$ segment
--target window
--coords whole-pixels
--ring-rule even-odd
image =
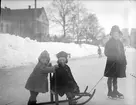
[[[0,31],[3,32],[3,23],[1,23],[0,27]]]

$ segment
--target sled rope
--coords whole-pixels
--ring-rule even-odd
[[[89,93],[91,93],[92,89],[93,91],[94,89],[99,83],[103,78],[105,76],[102,76],[99,80],[91,90]]]
[[[136,76],[130,73],[130,75],[135,78],[136,78]]]
[[[102,79],[103,79],[104,75],[99,79],[99,80],[90,91],[89,93],[91,93],[92,89],[93,91],[95,87],[99,84]],[[107,74],[111,69],[115,63],[116,62],[114,62],[109,69],[105,74]],[[114,74],[116,73],[115,71]]]

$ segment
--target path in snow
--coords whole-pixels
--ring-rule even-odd
[[[26,81],[31,72],[32,72],[34,65],[30,65],[32,66],[13,68],[14,69],[0,70],[0,105],[4,105],[8,103],[11,103],[8,105],[26,105],[29,95],[29,91],[27,91],[24,87]],[[105,68],[106,58],[104,57],[100,59],[96,57],[91,57],[86,57],[78,59],[70,60],[69,63],[68,63],[71,68],[73,74],[79,86],[81,91],[83,91],[86,86],[88,85],[90,90],[93,87],[99,79],[103,76],[104,68]],[[119,88],[120,92],[124,93],[125,97],[125,99],[116,101],[114,100],[110,100],[106,98],[107,91],[106,78],[104,77],[101,82],[97,85],[96,90],[97,88],[96,93],[92,100],[88,103],[85,105],[135,105],[136,103],[136,95],[133,93],[136,93],[136,89],[135,91],[136,85],[136,79],[128,74],[127,78],[123,79],[119,79]],[[133,63],[136,57],[136,55],[132,54],[127,54],[128,64],[127,71],[130,73],[135,73],[136,75],[136,72],[134,72],[134,68],[136,67]],[[49,93],[45,94],[39,94],[38,98],[38,102],[48,101],[49,99]],[[61,98],[61,99],[65,99],[65,96]]]

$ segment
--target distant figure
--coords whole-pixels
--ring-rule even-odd
[[[69,59],[70,57],[71,59],[71,54],[69,53],[67,53]]]
[[[100,46],[98,46],[98,53],[100,59],[102,56],[102,52]]]
[[[49,53],[45,50],[46,51],[43,51],[40,55],[38,59],[38,62],[33,71],[30,75],[26,83],[25,88],[30,91],[30,97],[28,102],[27,105],[36,105],[36,98],[39,93],[44,93],[48,92],[48,73],[55,72],[55,68],[58,66],[54,65],[56,66],[51,66],[51,63],[49,63],[50,61]]]
[[[116,25],[111,28],[110,36],[111,34],[111,39],[106,43],[105,50],[104,52],[107,57],[107,61],[105,70],[104,75],[104,76],[108,77],[107,84],[108,88],[108,92],[107,96],[113,98],[119,98],[124,97],[123,94],[122,94],[118,91],[117,78],[122,78],[126,77],[126,67],[127,63],[125,54],[124,47],[121,41],[120,42],[120,37],[119,37],[121,34],[121,32],[118,26]],[[112,91],[112,87],[113,85],[113,89]]]
[[[75,93],[79,93],[79,88],[71,72],[71,70],[69,66],[67,65],[68,61],[67,56],[68,58],[68,54],[66,52],[62,51],[57,54],[58,62],[57,60],[58,66],[59,67],[55,69],[55,73],[54,74],[51,81],[51,87],[54,92],[55,90],[55,84],[56,86],[56,90],[59,95],[62,96],[63,96],[65,93],[69,101],[69,105],[72,105],[76,103],[76,101],[72,101],[72,100],[75,96],[74,93],[77,94]]]

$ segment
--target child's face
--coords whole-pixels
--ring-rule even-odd
[[[48,64],[49,63],[49,59],[45,59],[44,57],[40,59],[40,63],[41,62],[44,64]]]
[[[113,38],[117,40],[119,39],[119,32],[113,32],[112,35]]]
[[[58,63],[63,66],[66,64],[66,59],[62,57],[63,58],[59,58],[58,61]]]

